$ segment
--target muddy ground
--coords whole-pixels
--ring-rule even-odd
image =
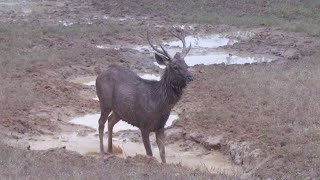
[[[1,146],[0,175],[6,179],[42,179],[47,176],[55,179],[68,178],[131,179],[188,179],[261,178],[282,179],[305,178],[317,179],[320,175],[320,151],[319,110],[320,70],[319,55],[320,43],[317,19],[317,15],[313,15],[320,6],[316,3],[313,7],[298,1],[287,3],[284,9],[276,9],[278,1],[245,1],[237,3],[212,1],[208,2],[189,1],[183,5],[175,0],[170,6],[166,1],[153,3],[146,0],[137,2],[97,1],[26,1],[24,5],[14,4],[0,4],[0,84],[0,118]],[[160,68],[154,67],[152,56],[128,48],[112,49],[97,49],[96,45],[106,44],[113,45],[146,44],[146,29],[152,30],[155,40],[166,40],[170,38],[166,30],[181,24],[192,25],[186,30],[189,35],[235,32],[240,30],[253,32],[254,35],[235,44],[220,48],[233,53],[267,56],[273,57],[276,61],[270,63],[238,65],[200,65],[190,68],[196,80],[188,86],[183,97],[174,110],[179,113],[180,118],[172,128],[176,133],[169,141],[183,141],[186,145],[203,146],[209,150],[216,150],[223,153],[236,164],[242,166],[244,173],[236,176],[220,174],[216,175],[201,171],[191,171],[181,166],[160,164],[143,156],[126,159],[110,156],[103,160],[74,153],[61,148],[43,151],[28,150],[27,140],[34,137],[74,131],[90,131],[86,128],[68,123],[72,117],[98,111],[98,103],[91,99],[94,95],[94,88],[71,82],[73,78],[95,75],[109,65],[115,63],[129,68],[136,72],[161,72]],[[291,22],[296,25],[307,18],[311,20],[312,28],[293,33],[289,27],[278,26],[272,21]],[[251,21],[257,14],[265,19],[260,19],[261,23],[232,24],[231,20]],[[223,19],[226,14],[240,19]],[[217,13],[213,16],[209,14],[212,9]],[[212,145],[210,139],[219,142]],[[238,27],[225,25],[225,24],[238,25]],[[128,19],[122,22],[121,18]]]

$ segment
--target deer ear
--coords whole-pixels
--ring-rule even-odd
[[[170,59],[167,58],[163,56],[156,53],[155,54],[155,58],[158,64],[161,65],[167,65],[171,62]]]

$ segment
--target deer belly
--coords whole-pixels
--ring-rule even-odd
[[[134,108],[131,107],[127,105],[124,105],[120,106],[115,106],[113,109],[113,110],[121,119],[122,120],[134,126],[139,127],[140,127],[140,122],[134,109]]]
[[[144,116],[139,116],[140,124],[141,128],[148,129],[150,132],[154,132],[162,128],[164,128],[166,122],[168,118],[167,116],[160,116],[160,115],[156,113],[154,114],[147,114]]]
[[[120,109],[119,111],[119,109],[117,110],[118,109],[114,110],[116,113],[120,118],[122,120],[128,123],[129,124],[134,125],[132,126],[140,127],[139,122],[140,121],[136,118],[134,113],[130,113],[130,111],[124,111]]]

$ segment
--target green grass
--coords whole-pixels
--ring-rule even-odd
[[[256,27],[260,26],[275,27],[279,27],[286,30],[293,32],[305,32],[311,34],[309,35],[313,35],[320,36],[320,17],[316,15],[315,19],[305,19],[293,21],[288,21],[282,18],[273,15],[269,16],[245,16],[241,17],[229,16],[221,16],[216,13],[201,13],[203,14],[198,14],[194,16],[176,16],[175,19],[181,22],[186,23],[212,24],[214,25],[223,24],[239,27],[242,26]]]
[[[241,15],[236,15],[224,13],[219,13],[213,10],[211,11],[198,11],[195,13],[189,13],[181,15],[179,14],[174,15],[173,20],[185,23],[189,23],[212,24],[214,25],[219,24],[225,24],[235,26],[246,26],[253,27],[260,26],[279,27],[289,31],[298,32],[304,32],[308,33],[312,35],[320,35],[320,13],[318,13],[317,6],[320,6],[320,1],[312,0],[308,0],[305,2],[300,2],[297,0],[293,1],[283,1],[276,3],[272,3],[266,7],[264,11],[259,13],[244,13]],[[199,5],[199,7],[204,5]]]
[[[63,27],[65,26],[43,26],[17,25],[6,23],[0,24],[0,40],[2,40],[0,44],[0,55],[1,53],[0,64],[3,66],[9,63],[15,66],[19,66],[26,67],[25,64],[30,64],[37,61],[47,60],[51,59],[55,61],[59,60],[58,56],[55,53],[56,50],[54,46],[49,48],[45,47],[37,47],[40,45],[48,45],[52,39],[56,39],[61,37],[63,39],[72,39],[76,37],[89,37],[93,35],[103,35],[107,34],[110,35],[127,32],[130,30],[130,25],[126,24],[122,25],[115,23],[102,24],[86,25],[75,24],[71,26]],[[37,53],[29,53],[30,49],[33,52],[37,51],[37,48],[43,48]],[[17,61],[17,63],[13,63],[13,61]]]
[[[284,22],[280,19],[274,16],[246,16],[242,17],[228,16],[222,16],[218,14],[213,12],[214,13],[201,13],[194,16],[181,16],[179,15],[175,17],[178,20],[186,23],[187,22],[197,23],[202,24],[206,23],[211,24],[225,24],[235,26],[241,26],[245,25],[252,26],[257,26],[261,25],[270,26],[278,26]]]
[[[281,17],[282,16],[299,15],[307,16],[312,14],[312,13],[311,9],[306,7],[303,5],[296,5],[298,6],[291,5],[287,3],[279,3],[281,4],[276,4],[272,6],[271,11],[274,14],[276,14]]]

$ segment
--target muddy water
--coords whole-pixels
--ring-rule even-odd
[[[92,86],[90,85],[94,86],[95,84],[96,76],[89,76],[85,77],[82,77],[71,80],[71,82],[77,83],[81,83],[85,85]]]
[[[14,11],[26,13],[30,13],[35,8],[35,4],[32,2],[30,2],[22,0],[14,0],[10,1],[6,0],[2,1],[2,0],[0,2],[0,10],[3,11]]]
[[[273,60],[262,57],[245,57],[237,56],[221,52],[217,52],[219,53],[212,53],[204,55],[195,55],[187,56],[185,59],[187,65],[192,66],[199,64],[209,65],[212,64],[224,64],[228,65],[235,64],[243,64],[250,63],[248,64],[259,62],[257,63],[266,62],[270,62]]]
[[[174,143],[166,145],[166,155],[167,163],[180,164],[183,166],[193,169],[199,169],[204,171],[208,171],[214,173],[218,173],[223,172],[229,174],[241,174],[241,167],[236,166],[225,157],[221,153],[213,151],[208,151],[201,147],[193,147],[186,150],[183,147],[183,143],[179,142]],[[68,134],[67,133],[54,136],[44,136],[34,139],[28,141],[30,145],[32,150],[44,150],[52,148],[59,148],[64,147],[69,150],[78,152],[83,155],[88,155],[99,156],[99,141],[97,133],[92,133],[86,136],[81,136],[76,133],[72,133]],[[121,150],[116,151],[115,155],[122,158],[131,157],[137,155],[145,155],[145,151],[144,146],[141,140],[133,142],[127,139],[120,138],[114,137],[113,140],[114,147]],[[155,139],[154,135],[151,135],[151,139],[152,149],[154,155],[159,162],[161,162],[157,145],[156,147]],[[104,142],[106,150],[107,148],[107,140],[105,134]]]
[[[246,56],[235,54],[225,51],[217,50],[218,47],[229,45],[239,42],[239,39],[246,39],[252,37],[253,33],[246,31],[242,32],[241,31],[223,35],[222,34],[205,36],[186,36],[186,43],[192,45],[192,48],[189,54],[184,58],[188,66],[193,66],[203,64],[203,65],[218,64],[224,64],[228,65],[235,64],[240,64],[270,62],[274,59],[261,56]],[[177,52],[179,52],[182,46],[181,41],[172,41],[168,42],[163,42],[169,54],[173,56]],[[147,52],[151,53],[152,49],[147,46],[142,46],[140,45],[132,48],[140,52],[146,53]],[[155,65],[163,69],[166,66],[161,66],[154,62]]]
[[[47,10],[45,9],[48,9],[53,6],[60,7],[64,6],[64,2],[60,1],[41,1],[41,3],[37,2],[38,1],[22,0],[0,0],[0,12],[8,12],[13,11],[17,13],[23,13],[23,15],[27,15],[33,12],[43,12]]]
[[[180,147],[183,144],[175,143],[166,145],[166,157],[167,163],[177,164],[181,164],[183,166],[193,169],[199,169],[204,171],[208,171],[214,173],[224,172],[228,174],[235,174],[240,173],[240,168],[234,165],[230,162],[226,160],[226,158],[221,153],[213,151],[207,153],[203,148],[197,147],[186,150]],[[118,146],[122,148],[123,152],[122,157],[134,156],[138,154],[144,154],[145,150],[142,142],[139,143],[135,142],[118,142]],[[161,162],[157,145],[152,145],[152,150],[155,157]]]
[[[272,58],[268,58],[261,56],[247,56],[236,54],[231,54],[230,52],[219,50],[217,48],[228,45],[232,45],[238,42],[242,39],[246,39],[251,37],[254,33],[247,31],[240,31],[227,34],[221,34],[202,36],[186,36],[186,43],[192,45],[192,48],[189,54],[184,58],[188,66],[193,66],[203,64],[203,65],[220,64],[224,64],[228,65],[235,64],[240,64],[270,62],[274,60]],[[181,41],[168,41],[163,43],[168,52],[172,56],[174,56],[176,52],[180,51],[182,46]],[[144,53],[152,53],[152,48],[148,45],[129,45],[121,47],[133,49],[139,52]],[[113,49],[117,50],[120,49],[120,45],[98,45],[95,47],[102,49]],[[165,66],[161,66],[154,62],[155,65],[163,69],[165,68]]]
[[[224,64],[228,65],[235,64],[248,64],[257,63],[268,62],[272,62],[273,60],[268,58],[262,57],[250,57],[238,56],[221,52],[215,52],[217,53],[202,54],[204,55],[198,54],[200,55],[190,55],[186,57],[185,56],[185,61],[188,66],[192,66],[199,65],[204,64],[202,65],[220,64]],[[156,62],[154,62],[154,64],[162,69],[166,68],[164,67],[166,66],[160,65]]]
[[[95,132],[84,135],[80,132],[64,133],[57,135],[36,137],[38,138],[29,139],[28,142],[33,150],[44,150],[52,148],[59,148],[64,147],[69,150],[78,152],[83,155],[88,155],[99,156],[99,150],[98,125],[99,114],[89,114],[82,117],[78,117],[71,120],[70,123],[81,125],[93,128]],[[197,169],[214,173],[218,173],[222,172],[230,174],[240,174],[241,168],[236,166],[220,153],[213,151],[209,151],[200,146],[192,146],[187,149],[186,150],[184,142],[174,142],[176,143],[166,145],[166,154],[168,163],[179,164],[188,168]],[[145,155],[145,150],[140,136],[140,132],[138,129],[123,121],[119,121],[114,127],[114,132],[113,143],[117,150],[115,150],[117,156],[124,158],[137,155]],[[160,163],[161,160],[159,154],[158,148],[155,142],[155,136],[153,132],[150,138],[154,155]],[[170,127],[174,121],[178,119],[178,115],[174,114],[171,114],[167,122],[165,127]],[[104,138],[105,149],[106,149],[107,139],[106,132]],[[107,130],[107,122],[106,124],[105,130]]]
[[[100,114],[87,114],[87,115],[80,117],[75,118],[70,121],[71,123],[76,124],[82,125],[90,127],[94,129],[98,129],[98,120],[100,116]],[[120,121],[114,126],[113,131],[116,132],[124,130],[138,130],[138,128],[133,126],[129,124],[124,121]],[[165,126],[166,127],[168,127],[172,125],[174,121],[178,119],[178,115],[171,113],[169,117]],[[106,122],[106,130],[107,128],[108,124]]]
[[[230,45],[234,44],[234,43],[238,42],[237,40],[233,40],[226,37],[222,35],[211,35],[209,36],[188,36],[185,38],[187,46],[188,44],[189,46],[190,42],[193,48],[216,48],[221,46]],[[167,42],[164,44],[174,47],[182,47],[182,44],[180,40],[179,41],[175,41]]]

